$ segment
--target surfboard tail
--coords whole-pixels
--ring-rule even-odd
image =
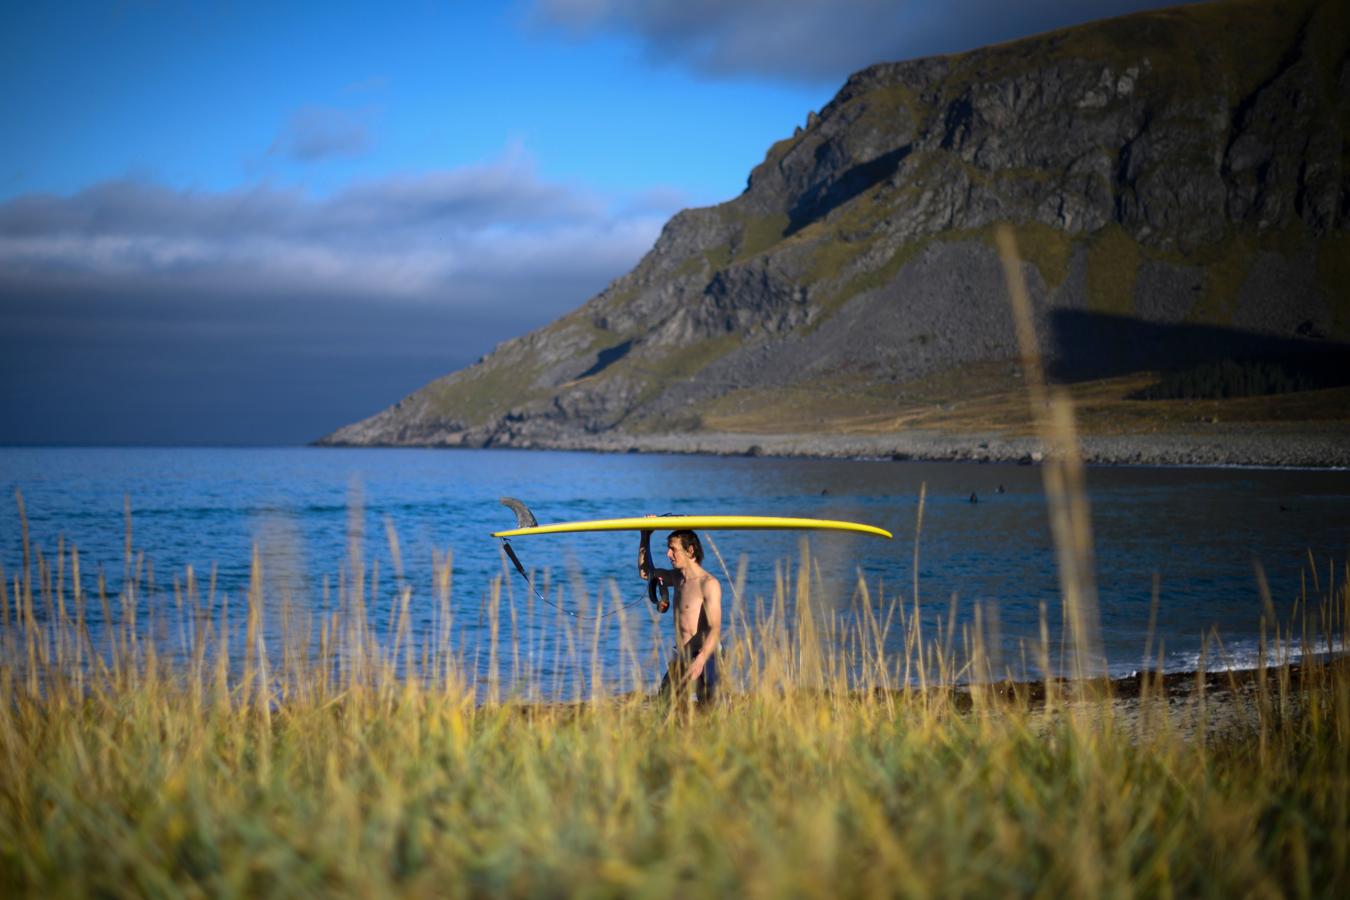
[[[517,518],[517,528],[532,528],[539,526],[536,518],[528,507],[521,501],[515,498],[503,496],[499,498],[499,502],[513,511]]]

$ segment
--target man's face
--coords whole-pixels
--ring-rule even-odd
[[[669,538],[667,545],[667,556],[673,567],[681,569],[694,562],[693,558],[685,548],[678,538]]]

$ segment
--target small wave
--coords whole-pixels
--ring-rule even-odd
[[[1203,654],[1198,651],[1185,651],[1169,654],[1161,671],[1165,674],[1183,673],[1200,671],[1219,672],[1248,670],[1259,668],[1262,659],[1260,642],[1244,641],[1226,645],[1221,649],[1213,649]],[[1322,642],[1316,646],[1306,646],[1299,642],[1288,642],[1278,645],[1267,642],[1265,661],[1266,666],[1276,666],[1286,663],[1298,663],[1306,658],[1321,659],[1347,652],[1344,641],[1336,640],[1329,644]],[[1113,665],[1107,667],[1111,677],[1135,677],[1142,669],[1137,665]],[[1158,671],[1151,666],[1144,666],[1149,671]]]

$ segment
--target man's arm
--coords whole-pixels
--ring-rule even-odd
[[[708,624],[708,633],[704,636],[701,649],[689,666],[687,680],[692,681],[701,676],[708,659],[717,648],[720,637],[721,623],[721,584],[715,577],[710,577],[704,587],[703,612]]]
[[[653,531],[643,530],[640,534],[640,541],[638,551],[638,569],[639,577],[645,581],[650,579],[653,573],[651,565],[650,538]]]

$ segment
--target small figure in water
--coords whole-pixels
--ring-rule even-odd
[[[971,504],[975,504],[979,502],[977,494],[978,493],[972,492],[969,497],[969,501]]]
[[[686,696],[691,685],[699,705],[710,704],[715,697],[719,677],[717,655],[721,626],[721,586],[718,580],[702,567],[703,550],[696,534],[690,530],[677,530],[668,535],[666,555],[673,569],[656,569],[651,564],[650,539],[652,531],[642,531],[638,555],[639,576],[648,581],[654,578],[675,588],[675,647],[660,689],[662,695]]]

